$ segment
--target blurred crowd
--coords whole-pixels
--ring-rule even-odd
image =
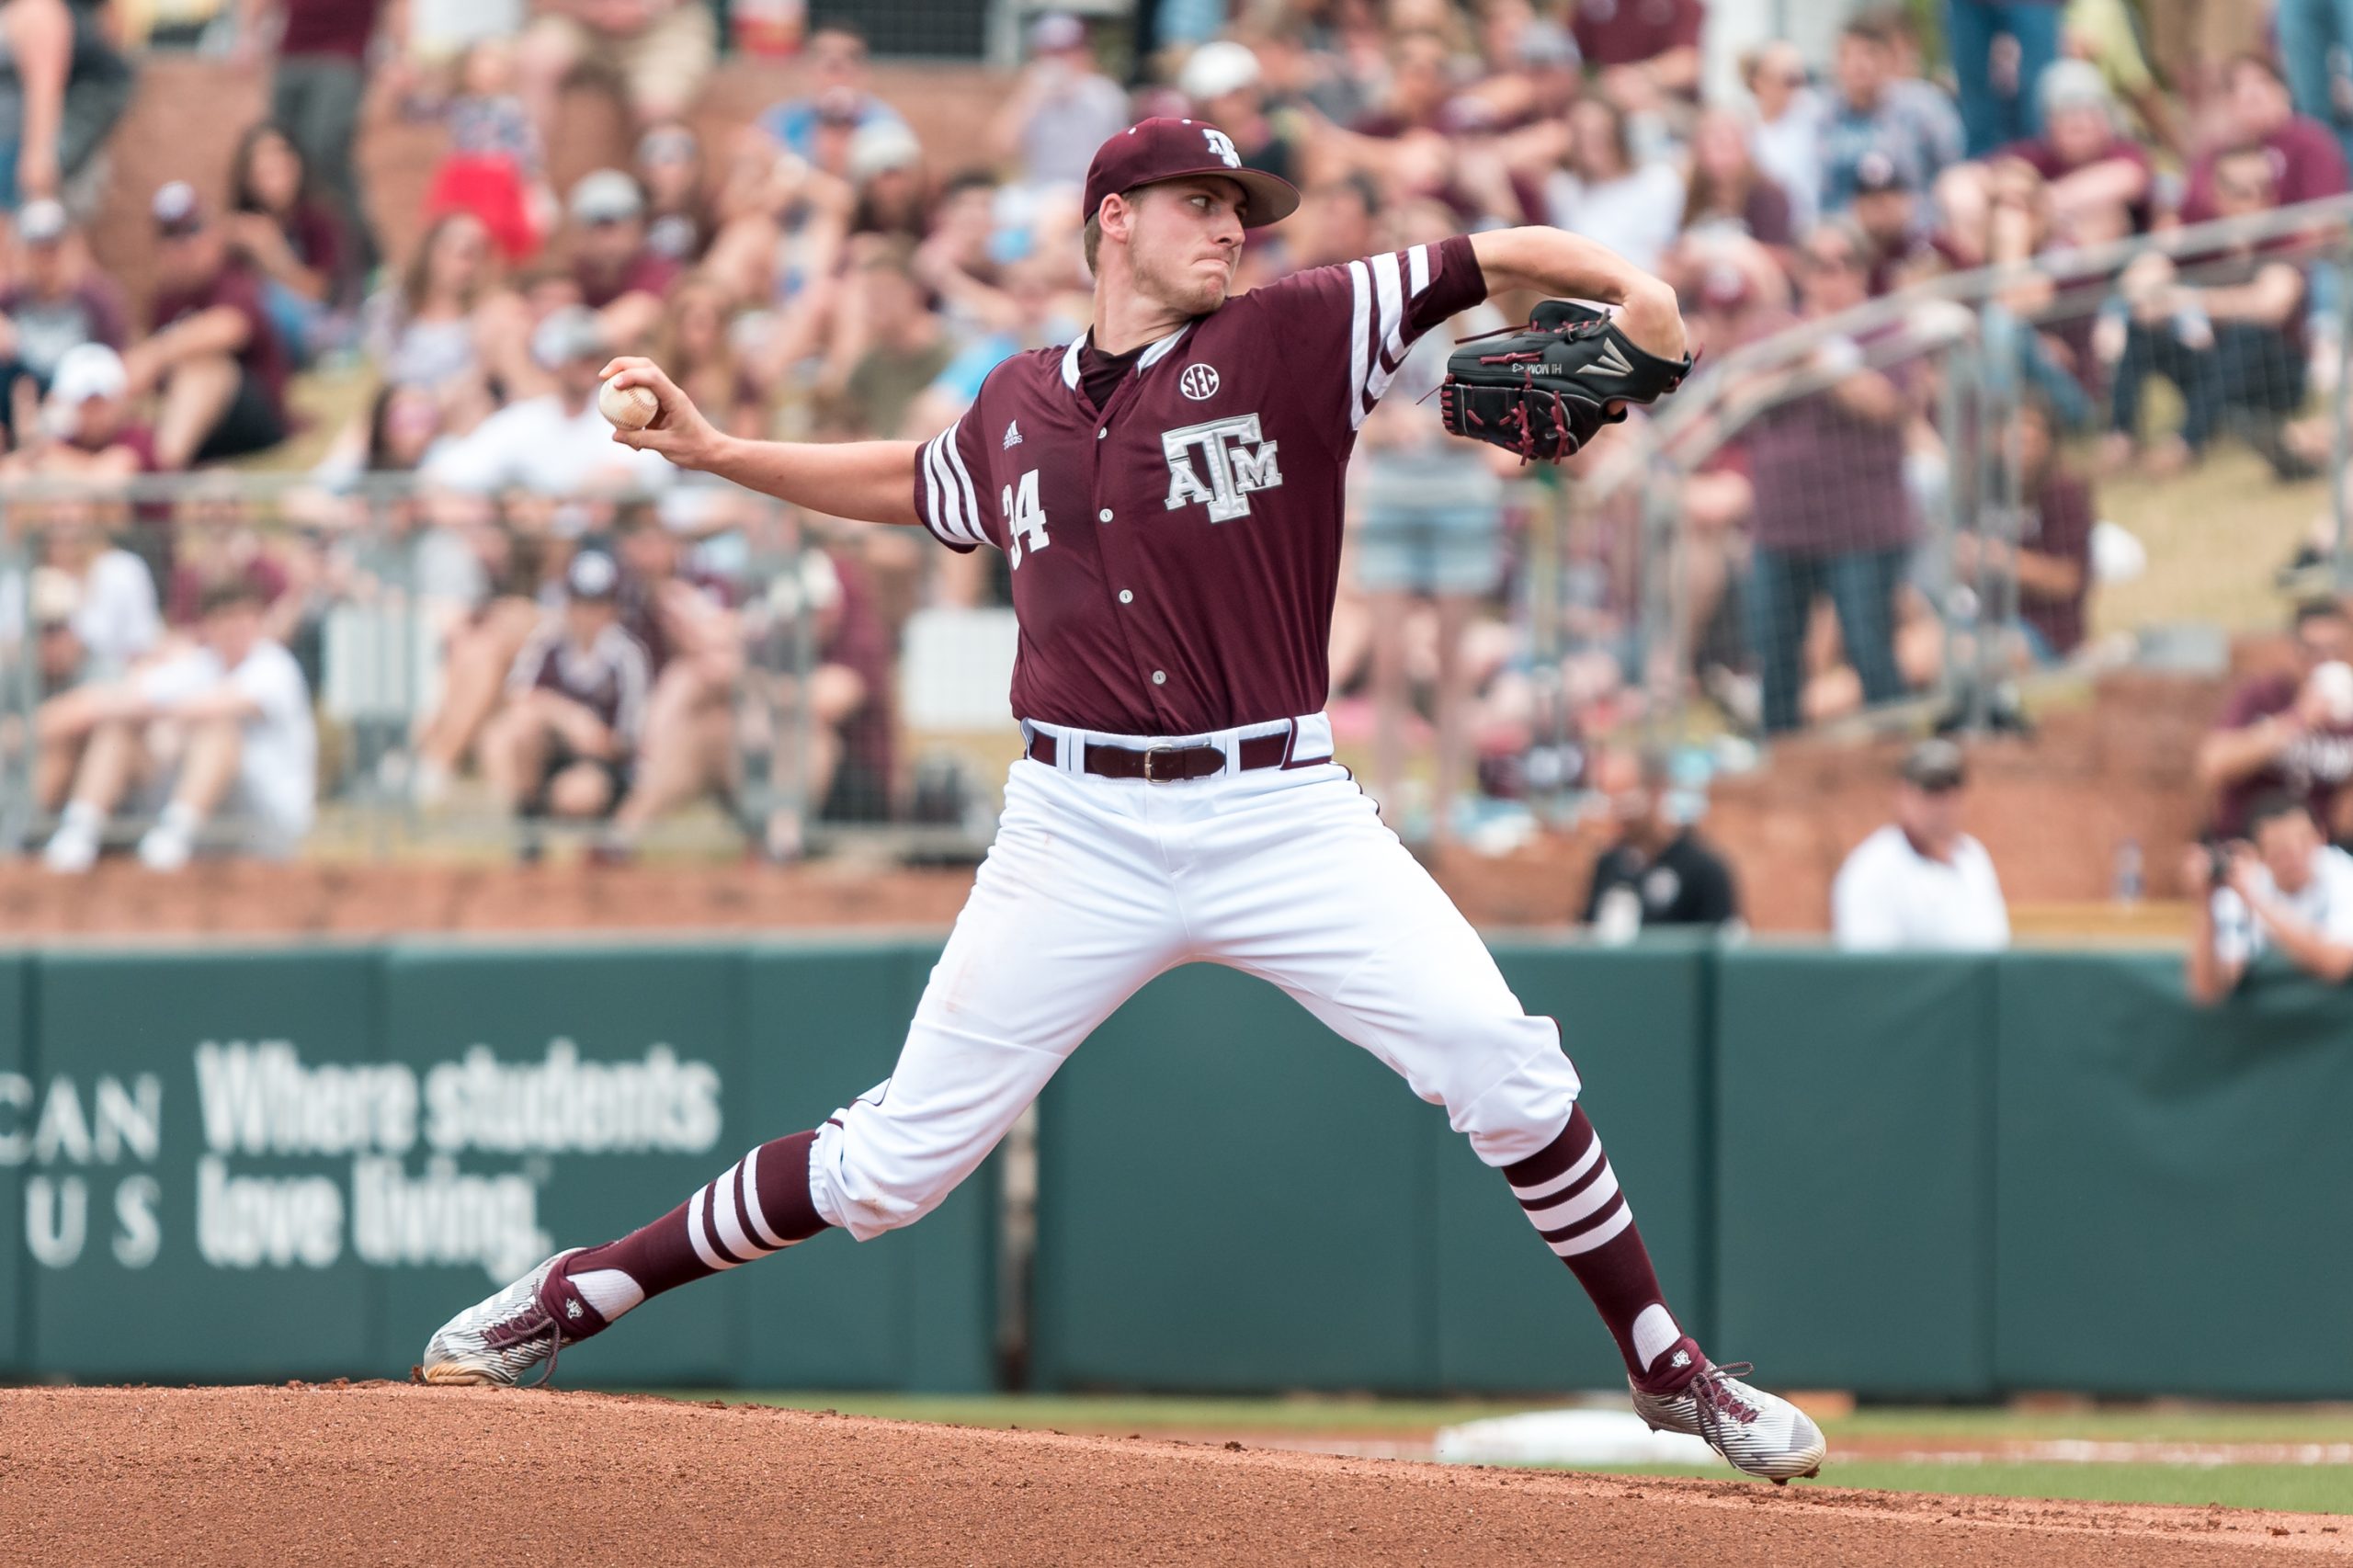
[[[2109,264],[2114,241],[2344,193],[2353,108],[2333,6],[2303,0],[1946,0],[1853,9],[1824,48],[1769,40],[1730,62],[1711,56],[1706,0],[1164,0],[1130,17],[1022,12],[1019,63],[984,123],[946,125],[878,93],[866,38],[839,19],[765,33],[777,8],[737,6],[732,31],[699,0],[245,0],[187,13],[268,83],[269,116],[241,136],[219,200],[195,174],[145,193],[150,296],[134,307],[95,258],[85,226],[139,60],[116,5],[6,0],[0,202],[12,212],[0,292],[0,476],[27,559],[10,597],[37,658],[38,804],[51,867],[84,869],[136,819],[138,855],[163,869],[217,844],[280,852],[301,840],[321,793],[350,784],[352,745],[316,728],[351,607],[394,605],[424,631],[429,696],[359,780],[428,811],[470,790],[513,813],[527,855],[568,822],[603,856],[627,857],[665,815],[716,801],[766,852],[794,856],[819,824],[956,817],[956,790],[922,788],[892,711],[911,617],[1002,609],[1003,564],[923,550],[920,538],[760,506],[614,445],[593,403],[598,367],[616,353],[652,353],[718,422],[740,433],[818,440],[927,437],[953,420],[1006,356],[1070,340],[1091,317],[1077,189],[1097,142],[1147,113],[1205,118],[1306,196],[1297,216],[1252,238],[1241,285],[1484,226],[1552,222],[1597,239],[1674,280],[1711,359],[1944,275],[1993,266],[2019,387],[1997,431],[1948,428],[1936,362],[1825,332],[1684,484],[1675,558],[1679,673],[1736,727],[1768,733],[1935,687],[1950,653],[1938,598],[1958,580],[2017,605],[2001,658],[2023,668],[2073,657],[2085,641],[2098,469],[2175,472],[2236,439],[2293,480],[2328,455],[2301,416],[2339,353],[2341,291],[2289,233]],[[1537,527],[1608,452],[1560,476],[1443,437],[1427,406],[1451,340],[1503,325],[1526,301],[1500,301],[1424,339],[1361,437],[1334,650],[1335,717],[1375,757],[1375,792],[1411,838],[1506,838],[1547,727],[1599,741],[1635,716],[1645,681],[1627,633],[1643,592],[1602,551],[1532,550]],[[444,132],[420,210],[395,223],[369,200],[357,126],[369,92]],[[2007,524],[1924,551],[1963,445],[2006,442],[2018,480]],[[619,97],[631,153],[558,187],[551,168],[563,89],[585,75]],[[794,91],[738,124],[701,113],[709,78],[730,44],[788,53]],[[1569,604],[1573,648],[1539,656],[1526,605]],[[269,483],[142,490],[142,480],[226,466]],[[357,413],[302,392],[310,385],[360,386]],[[1598,766],[1572,746],[1550,781]]]

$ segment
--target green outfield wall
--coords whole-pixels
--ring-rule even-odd
[[[2267,974],[2222,1009],[2190,1009],[2165,957],[2039,951],[1995,958],[1849,957],[1808,949],[1663,941],[1619,949],[1513,939],[1496,956],[1527,1006],[1561,1019],[1591,1108],[1674,1300],[1721,1356],[1756,1359],[1776,1383],[1965,1400],[2036,1388],[2266,1397],[2353,1397],[2353,994]],[[0,1378],[165,1381],[403,1376],[436,1323],[555,1247],[599,1239],[680,1200],[759,1140],[813,1124],[886,1074],[938,944],[937,941],[380,945],[0,951]],[[566,1383],[979,1390],[999,1380],[1002,1300],[1021,1301],[1029,1381],[1040,1388],[1539,1392],[1612,1383],[1616,1357],[1571,1278],[1438,1110],[1260,981],[1203,966],[1165,975],[1120,1011],[1051,1083],[1040,1107],[1035,1248],[1025,1290],[1005,1294],[998,1161],[918,1227],[859,1246],[836,1234],[663,1301],[563,1366]]]

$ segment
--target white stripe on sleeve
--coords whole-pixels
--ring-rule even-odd
[[[1366,379],[1370,351],[1370,281],[1365,262],[1353,260],[1347,264],[1352,290],[1352,317],[1350,341],[1350,367],[1347,390],[1350,429],[1359,426],[1365,413],[1361,393]]]
[[[936,487],[938,494],[938,516],[932,530],[945,541],[961,547],[974,542],[962,517],[962,502],[942,450],[943,445],[953,438],[954,428],[948,430],[923,448],[927,486]]]
[[[1364,408],[1366,412],[1384,394],[1404,358],[1404,301],[1397,253],[1384,253],[1373,259],[1374,276],[1378,288],[1381,324],[1380,353],[1375,356],[1365,388]]]
[[[974,487],[957,439],[961,422],[960,418],[943,436],[945,456],[951,467],[962,497],[960,523],[973,544],[989,543],[982,525],[982,516]]]
[[[1428,286],[1430,279],[1430,247],[1426,244],[1412,247],[1408,254],[1409,300],[1419,298]]]

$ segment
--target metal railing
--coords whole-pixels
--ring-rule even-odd
[[[2058,462],[2071,473],[2088,469],[2083,449],[2119,428],[2118,387],[2130,385],[2136,424],[2163,425],[2140,407],[2144,385],[2163,379],[2200,384],[2182,403],[2222,399],[2222,431],[2244,429],[2285,470],[2281,426],[2326,420],[2325,457],[2306,459],[2313,472],[2346,472],[2349,454],[2345,306],[2353,300],[2353,196],[1954,273],[1709,356],[1684,391],[1593,454],[1554,509],[1549,568],[1530,574],[1528,617],[1537,668],[1555,670],[1594,642],[1579,623],[1591,620],[1592,574],[1567,569],[1581,558],[1607,567],[1608,625],[1620,627],[1626,679],[1640,687],[1643,728],[1663,742],[1713,729],[1755,733],[1760,717],[1707,683],[1717,671],[1700,668],[1703,574],[1691,570],[1691,554],[1708,544],[1688,505],[1699,486],[1770,441],[1774,430],[1865,370],[1901,377],[1914,403],[1904,429],[1906,499],[1917,515],[1892,620],[1909,604],[1935,617],[1934,678],[1908,683],[1899,699],[1864,704],[1867,718],[1980,730],[2009,722],[2007,691],[2033,612],[2008,562],[2038,518],[2021,452],[2020,409],[2059,404]],[[2275,261],[2297,267],[2307,280],[2302,300],[2275,337],[2233,341],[2239,358],[2272,357],[2206,385],[2201,355],[2216,323],[2144,319],[2154,293],[2139,278],[2150,257],[2165,257],[2181,284],[2221,284]],[[2333,575],[2338,589],[2353,585],[2345,485],[2328,485]],[[1756,596],[1757,516],[1742,525],[1732,591]],[[1817,483],[1828,489],[1870,455],[1833,440],[1823,443]],[[1847,520],[1853,541],[1880,537],[1880,518],[1859,512]],[[2325,392],[2304,396],[2306,370],[2319,371]],[[1838,555],[1840,540],[1824,537],[1820,555]],[[1574,726],[1574,704],[1560,704],[1561,724]]]
[[[561,620],[567,561],[584,548],[608,550],[620,564],[620,621],[649,652],[656,672],[635,768],[615,776],[615,802],[642,782],[659,747],[718,744],[725,756],[637,842],[647,852],[799,852],[881,835],[893,850],[950,856],[976,853],[993,824],[994,785],[983,767],[952,760],[964,735],[936,733],[961,713],[1006,734],[1004,673],[959,641],[957,659],[922,671],[918,701],[936,731],[914,733],[892,721],[904,684],[881,591],[864,551],[876,530],[831,525],[730,486],[676,487],[666,496],[502,500],[426,490],[392,474],[331,486],[302,476],[211,473],[94,483],[20,480],[0,486],[0,852],[38,849],[56,823],[86,734],[61,722],[75,694],[135,685],[202,645],[205,591],[229,580],[253,583],[267,601],[263,628],[301,666],[317,728],[317,822],[307,852],[380,857],[415,845],[476,853],[526,842],[534,819],[483,782],[469,780],[522,644]],[[153,821],[157,797],[132,795],[112,815],[108,842],[123,843]],[[609,827],[609,811],[551,828],[597,844]],[[242,824],[225,809],[207,841],[237,847]]]

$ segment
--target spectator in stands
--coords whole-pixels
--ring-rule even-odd
[[[92,342],[119,350],[126,341],[126,313],[119,290],[109,278],[91,265],[87,246],[61,203],[45,198],[29,202],[17,213],[15,274],[0,294],[0,426],[17,434],[68,351]]]
[[[762,827],[764,851],[772,858],[790,861],[803,851],[806,823],[872,823],[889,820],[892,805],[891,640],[863,574],[846,555],[819,546],[800,550],[797,568],[777,575],[745,612],[751,687],[765,699],[753,706],[754,718],[790,723],[806,704],[808,748],[798,751],[795,732],[756,728],[746,744],[767,754],[767,776],[782,798]],[[802,648],[813,650],[814,666],[801,682]]]
[[[1835,72],[1839,93],[1823,138],[1824,165],[1823,210],[1843,211],[1854,197],[1857,168],[1866,155],[1876,151],[1889,158],[1908,189],[1926,190],[1944,168],[1961,157],[1962,139],[1958,116],[1935,85],[1902,74],[1899,28],[1893,17],[1864,15],[1848,23],[1838,39]]]
[[[2276,949],[2298,971],[2330,985],[2353,978],[2353,856],[2325,842],[2305,802],[2291,794],[2273,791],[2256,800],[2246,813],[2246,831],[2253,842],[2234,842],[2223,849],[2194,845],[2185,859],[2184,881],[2197,911],[2185,968],[2190,1000],[2201,1006],[2219,1003],[2235,990],[2256,960]]]
[[[1959,826],[1966,783],[1965,760],[1957,744],[1938,738],[1921,743],[1910,751],[1899,773],[1893,822],[1869,835],[1851,852],[1836,877],[1833,888],[1834,937],[1840,947],[1856,950],[1996,950],[2008,947],[2010,934],[2006,908],[1993,862],[1981,844]]]
[[[0,474],[51,479],[122,480],[153,470],[155,462],[153,432],[133,419],[128,398],[128,379],[120,356],[103,344],[86,343],[69,349],[60,362],[38,417],[28,422],[20,448],[0,462]]]
[[[524,261],[536,254],[559,213],[547,180],[544,141],[529,106],[516,91],[516,54],[509,40],[492,36],[475,41],[464,53],[457,70],[459,90],[442,112],[449,145],[428,189],[425,209],[432,218],[464,211],[478,219],[509,261]]]
[[[1795,241],[1790,196],[1756,162],[1742,119],[1728,110],[1711,109],[1701,113],[1691,136],[1689,177],[1681,227],[1688,233],[1698,228],[1730,230],[1779,253],[1788,254]]]
[[[0,9],[0,208],[10,211],[28,200],[72,195],[89,199],[97,154],[130,103],[134,83],[133,71],[109,38],[102,5],[71,4],[66,0],[11,0]]]
[[[2030,395],[2021,403],[2017,419],[2018,536],[2015,543],[1983,531],[1960,531],[1953,539],[1952,570],[1956,579],[1998,595],[2003,584],[2014,583],[2028,658],[2036,665],[2051,665],[2070,657],[2084,641],[2086,603],[2091,585],[2090,543],[2095,519],[2091,488],[2069,465],[2058,441],[2057,419],[2048,400]]]
[[[1895,595],[1915,530],[1904,482],[1904,426],[1910,412],[1906,392],[1890,375],[1866,367],[1864,348],[1850,338],[1825,339],[1798,378],[1829,381],[1823,390],[1782,402],[1758,415],[1748,438],[1756,542],[1752,614],[1761,676],[1763,725],[1769,733],[1793,729],[1801,722],[1803,650],[1813,603],[1825,593],[1836,612],[1842,641],[1869,704],[1894,700],[1906,689],[1894,655]],[[1853,307],[1865,298],[1865,241],[1851,225],[1832,221],[1817,229],[1800,249],[1800,280],[1805,317],[1818,320]]]
[[[308,169],[295,143],[281,127],[267,123],[252,127],[240,141],[232,163],[230,210],[222,220],[232,254],[248,265],[260,278],[265,305],[278,336],[297,369],[306,367],[318,354],[348,341],[350,296],[357,278],[352,250],[338,215],[312,191]]]
[[[151,209],[158,237],[156,294],[151,305],[152,335],[130,346],[123,356],[134,398],[154,391],[160,397],[155,442],[158,466],[170,471],[248,455],[278,445],[289,431],[284,398],[289,371],[284,349],[268,315],[259,278],[244,259],[232,255],[222,226],[211,220],[189,185],[175,180],[156,191]]]
[[[759,128],[776,145],[838,176],[846,171],[849,139],[858,130],[875,123],[903,123],[900,113],[869,90],[867,74],[868,51],[864,35],[848,22],[836,18],[816,27],[808,37],[803,55],[813,84],[809,94],[776,105],[760,116]]]
[[[890,123],[862,127],[851,139],[847,163],[848,176],[855,194],[850,224],[852,233],[892,236],[920,244],[927,228],[931,202],[921,142],[904,124]]]
[[[107,820],[152,778],[169,791],[158,819],[138,844],[139,858],[153,870],[170,871],[186,865],[206,824],[218,814],[231,815],[241,846],[272,856],[291,854],[310,827],[316,789],[316,743],[308,689],[298,664],[285,647],[265,636],[263,596],[247,582],[231,580],[210,590],[203,605],[201,645],[158,666],[91,692],[86,710],[88,725],[67,806],[43,856],[51,871],[86,872],[97,859]]]
[[[909,407],[948,368],[956,353],[938,316],[927,310],[904,246],[881,240],[864,246],[864,254],[854,261],[843,326],[826,376],[839,389],[833,398],[835,426],[847,436],[891,438],[904,430]]]
[[[2281,790],[2302,801],[2333,840],[2348,836],[2353,793],[2344,788],[2353,777],[2353,702],[2344,696],[2347,661],[2353,661],[2353,616],[2336,599],[2318,599],[2299,606],[2293,619],[2294,666],[2283,672],[2252,677],[2233,692],[2213,732],[2203,741],[2197,757],[2197,776],[2215,795],[2212,831],[2224,839],[2247,834],[2249,805],[2260,795]]]
[[[647,249],[682,267],[691,267],[703,257],[721,225],[711,193],[707,189],[700,145],[691,128],[681,122],[670,122],[651,127],[639,138],[635,161],[636,176],[646,196]]]
[[[1636,163],[1624,112],[1607,100],[1595,97],[1579,100],[1569,111],[1571,142],[1563,167],[1552,173],[1544,188],[1549,222],[1603,244],[1644,269],[1655,271],[1674,240],[1684,215],[1686,201],[1683,176],[1666,162]]]
[[[102,715],[91,694],[124,678],[136,664],[156,651],[164,631],[153,577],[139,557],[108,543],[97,503],[85,497],[60,495],[15,503],[10,514],[25,536],[38,540],[39,563],[26,581],[0,578],[12,610],[19,589],[28,590],[32,621],[39,632],[40,687],[35,715],[36,765],[33,797],[43,812],[62,809],[85,747]]]
[[[1793,232],[1808,233],[1819,219],[1823,194],[1824,138],[1829,109],[1813,85],[1802,56],[1794,45],[1779,40],[1762,47],[1745,61],[1743,77],[1756,111],[1752,141],[1757,165],[1790,198]]]
[[[654,357],[716,425],[732,435],[758,438],[766,435],[766,400],[738,353],[731,336],[727,296],[710,278],[689,275],[670,290]]]
[[[2308,356],[2303,340],[2307,285],[2302,269],[2269,244],[2245,240],[2184,271],[2162,253],[2147,252],[2127,266],[2119,285],[2128,319],[2104,321],[2095,347],[2114,362],[2109,461],[2118,467],[2130,459],[2138,438],[2146,381],[2160,374],[2180,389],[2185,407],[2179,432],[2160,439],[2146,454],[2147,468],[2159,475],[2175,473],[2200,460],[2226,419],[2234,419],[2282,482],[2311,476],[2313,465],[2287,441],[2285,421],[2304,401]],[[2273,154],[2252,144],[2217,160],[2210,190],[2218,216],[2253,216],[2279,205]]]
[[[1230,40],[1215,40],[1198,47],[1187,59],[1176,83],[1190,105],[1193,115],[1227,131],[1245,165],[1297,183],[1302,173],[1303,138],[1290,124],[1297,117],[1270,114],[1264,87],[1264,74],[1258,56],[1246,45]]]
[[[1647,751],[1638,758],[1620,752],[1603,753],[1592,782],[1606,792],[1616,837],[1595,863],[1579,920],[1604,940],[1625,941],[1652,926],[1735,926],[1742,919],[1736,880],[1723,856],[1699,837],[1694,825],[1705,803],[1704,792],[1677,787],[1666,757]]]
[[[2180,214],[2185,223],[2199,223],[2221,215],[2220,165],[2234,152],[2257,143],[2272,153],[2275,204],[2290,206],[2345,193],[2348,187],[2346,148],[2324,123],[2297,113],[2279,67],[2266,55],[2249,52],[2231,60],[2224,73],[2225,97],[2221,114],[2227,138],[2191,165]]]
[[[1011,162],[1017,183],[1028,187],[1083,185],[1095,147],[1131,122],[1126,94],[1098,69],[1084,22],[1066,12],[1048,12],[1032,22],[1029,33],[1029,59],[995,118],[991,134],[998,154]]]
[[[555,389],[544,395],[509,403],[464,436],[440,444],[430,452],[421,472],[426,484],[492,495],[514,489],[556,499],[588,494],[643,493],[665,488],[676,473],[659,455],[621,447],[611,441],[612,428],[595,406],[600,369],[611,353],[597,316],[574,305],[550,313],[531,334],[531,356],[540,370],[555,379]]]
[[[2036,91],[2046,69],[2060,56],[2063,0],[1946,0],[1946,36],[1959,90],[1959,110],[1966,131],[1968,157],[1984,157],[2001,146],[2039,136],[2043,127],[2042,103]]]
[[[1867,291],[1876,298],[1928,278],[1946,269],[1948,259],[1939,236],[1922,224],[1915,193],[1893,159],[1875,150],[1864,154],[1855,168],[1849,219],[1867,241]]]
[[[1706,12],[1702,0],[1581,0],[1574,8],[1574,39],[1587,67],[1598,73],[1600,91],[1609,101],[1627,113],[1654,111],[1668,99],[1696,99],[1699,88],[1701,66],[1699,42]]]
[[[693,108],[699,90],[715,64],[718,39],[711,6],[698,0],[537,0],[538,14],[524,36],[519,58],[523,93],[544,136],[552,134],[560,92],[574,74],[585,71],[617,84],[623,105],[640,127],[678,118]]]
[[[520,300],[499,290],[496,266],[489,233],[473,214],[453,210],[434,221],[422,235],[399,279],[372,296],[365,311],[365,342],[375,371],[392,384],[424,388],[442,402],[450,423],[467,429],[488,411],[492,343],[502,335],[523,335]]]
[[[484,773],[504,805],[526,823],[525,858],[536,858],[540,845],[530,824],[546,816],[584,823],[607,816],[628,790],[651,685],[651,665],[643,645],[621,626],[615,602],[620,571],[609,553],[585,549],[574,556],[565,572],[563,608],[542,622],[518,655],[509,675],[506,705],[491,722],[481,741]]]
[[[1951,231],[1963,238],[1983,235],[1999,163],[2014,161],[2029,168],[2044,184],[2053,235],[2075,245],[2095,244],[2147,231],[2152,226],[2154,167],[2147,149],[2123,133],[2113,97],[2096,68],[2078,60],[2061,60],[2045,71],[2040,86],[2045,121],[2042,135],[2002,148],[1998,159],[1957,165],[1938,182],[1937,198]],[[1982,244],[1969,259],[1982,261]]]
[[[612,353],[627,353],[647,344],[662,312],[664,297],[679,275],[679,264],[649,246],[643,196],[635,180],[623,171],[605,168],[583,177],[573,188],[569,204],[574,231],[571,273],[579,288],[583,304],[595,312]]]
[[[258,60],[269,44],[272,13],[282,18],[271,76],[269,120],[284,130],[301,165],[324,190],[348,247],[349,273],[356,279],[372,270],[379,255],[353,157],[358,115],[366,96],[368,54],[383,23],[387,56],[397,61],[405,56],[406,0],[387,6],[382,0],[239,0],[238,53],[243,60]]]

